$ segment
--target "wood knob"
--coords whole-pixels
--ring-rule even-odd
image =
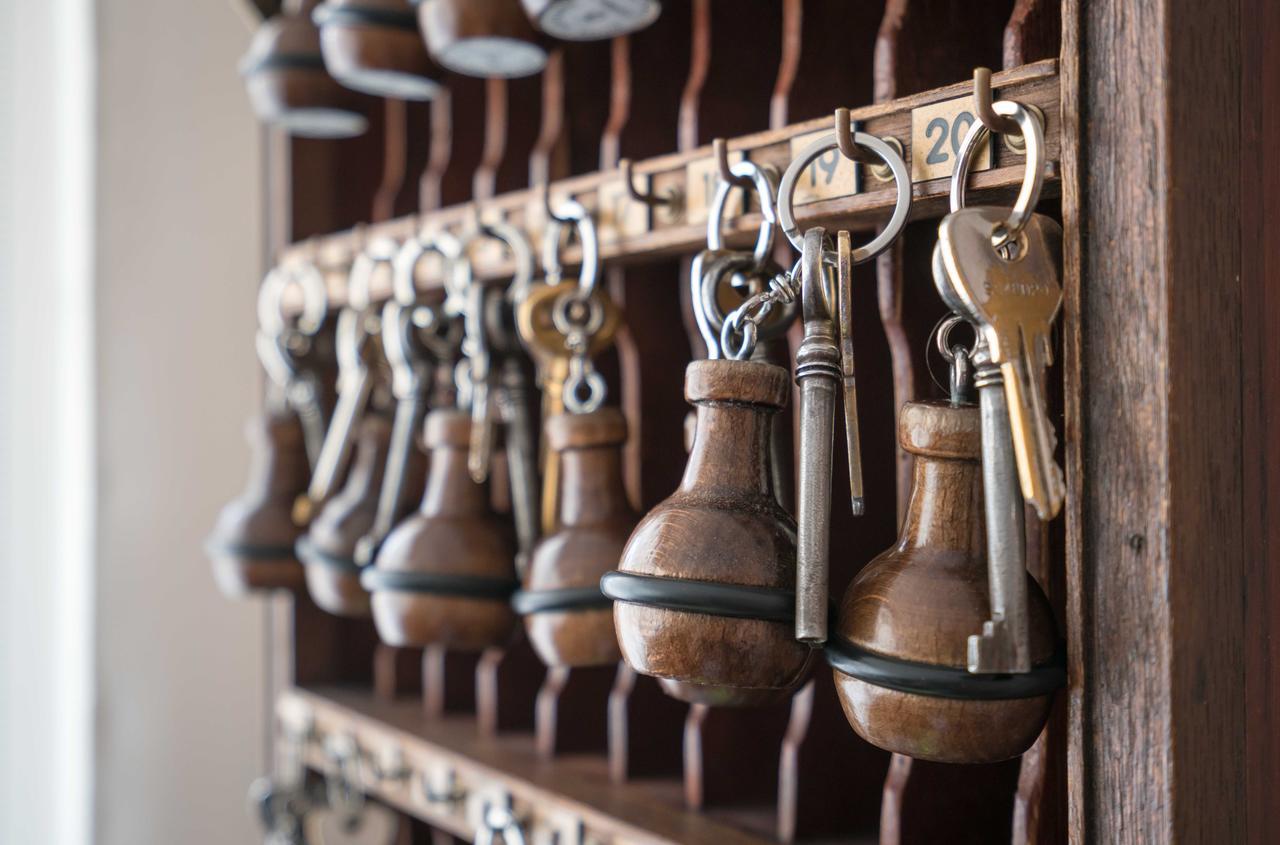
[[[621,658],[616,639],[611,604],[600,590],[600,578],[618,565],[624,547],[638,519],[627,498],[623,482],[621,450],[627,439],[626,419],[616,408],[603,408],[590,414],[561,414],[548,419],[545,428],[548,445],[560,455],[558,529],[540,540],[533,550],[523,588],[515,598],[516,609],[523,614],[530,641],[544,662],[551,666],[577,667],[615,664]]]
[[[522,0],[527,14],[543,32],[555,38],[572,41],[605,40],[635,32],[648,26],[658,18],[662,8],[659,0]]]
[[[884,749],[922,759],[960,763],[994,762],[1020,754],[1034,742],[1048,716],[1051,694],[1001,699],[984,698],[983,678],[967,675],[967,641],[990,616],[980,453],[979,411],[974,407],[955,407],[942,403],[907,403],[900,414],[900,437],[904,448],[916,455],[910,503],[897,544],[871,561],[853,581],[842,600],[837,628],[839,640],[852,645],[851,653],[889,659],[879,665],[884,679],[874,683],[835,670],[835,680],[847,718],[861,736]],[[1028,573],[1029,612],[1033,663],[1046,664],[1052,659],[1057,640],[1051,609],[1041,588]],[[933,683],[933,695],[910,691]]]
[[[417,4],[419,24],[431,55],[444,67],[468,76],[513,78],[532,75],[541,71],[547,62],[547,52],[517,0],[420,0]]]
[[[260,120],[280,127],[294,135],[319,138],[345,138],[362,134],[369,126],[358,95],[338,84],[325,68],[318,29],[307,14],[281,14],[260,25],[240,66],[253,107]]]
[[[788,371],[766,363],[716,360],[693,362],[686,371],[686,395],[698,408],[694,442],[680,488],[641,520],[628,542],[618,571],[605,578],[606,591],[615,599],[615,624],[624,657],[635,670],[664,679],[667,691],[687,701],[718,705],[752,704],[785,696],[803,681],[812,659],[811,649],[794,641],[795,521],[778,505],[772,489],[769,454],[772,419],[790,391]]]
[[[469,415],[456,410],[439,410],[428,413],[425,425],[426,441],[432,454],[420,510],[399,523],[386,538],[372,567],[366,568],[361,581],[372,593],[373,618],[381,639],[390,645],[420,647],[439,644],[458,651],[477,651],[506,644],[515,632],[516,619],[508,600],[516,586],[515,547],[511,526],[491,512],[486,488],[473,481],[466,465],[471,431]]]
[[[249,479],[244,492],[221,510],[205,547],[213,565],[215,579],[223,593],[231,597],[240,597],[252,592],[279,590],[297,591],[303,587],[303,570],[295,555],[294,545],[301,532],[290,516],[293,501],[306,489],[310,474],[301,425],[292,413],[281,412],[255,417],[246,424],[245,434],[251,448],[251,465]]]
[[[356,91],[374,96],[408,100],[429,100],[441,91],[443,71],[431,60],[419,31],[415,12],[408,0],[329,0],[317,7],[314,18],[320,29],[320,45],[328,72],[341,84]]]

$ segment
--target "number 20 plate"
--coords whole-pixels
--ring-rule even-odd
[[[918,182],[947,177],[952,174],[962,141],[975,119],[972,95],[931,104],[914,109],[911,114],[911,166],[912,182]],[[989,135],[981,144],[974,156],[971,171],[989,170],[992,165],[990,139]]]

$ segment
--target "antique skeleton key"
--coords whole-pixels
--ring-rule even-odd
[[[841,380],[840,354],[832,312],[836,294],[825,261],[826,233],[816,226],[805,233],[801,267],[801,302],[804,336],[796,352],[795,378],[800,390],[800,454],[798,494],[796,638],[803,642],[823,643],[827,633],[831,474],[835,411]]]
[[[1007,209],[973,206],[950,213],[939,226],[939,246],[947,283],[939,289],[948,305],[975,322],[994,363],[1002,373],[1022,493],[1043,520],[1052,519],[1059,512],[1066,492],[1063,474],[1055,459],[1056,435],[1048,414],[1042,383],[1043,372],[1052,359],[1050,328],[1063,301],[1059,277],[1062,231],[1057,223],[1044,215],[1031,214],[1020,234],[1001,249],[992,241],[1005,224]]]

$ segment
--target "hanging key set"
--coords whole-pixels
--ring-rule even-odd
[[[942,401],[910,401],[897,411],[898,444],[913,460],[910,494],[896,543],[862,567],[841,599],[831,594],[831,536],[837,429],[843,432],[852,515],[892,505],[866,496],[858,405],[887,400],[857,390],[855,270],[893,247],[912,213],[912,175],[899,146],[850,125],[847,111],[836,112],[835,131],[805,144],[783,172],[748,159],[731,164],[719,145],[720,173],[707,212],[706,247],[689,262],[688,302],[707,355],[685,369],[684,398],[694,409],[684,473],[675,491],[642,515],[628,493],[624,455],[632,428],[599,364],[626,325],[603,280],[598,212],[572,199],[553,203],[544,187],[541,260],[520,227],[473,218],[459,233],[421,226],[402,244],[366,237],[350,263],[346,300],[334,315],[316,262],[274,270],[261,287],[257,349],[269,379],[267,411],[249,429],[255,456],[250,486],[220,517],[208,547],[224,591],[302,590],[331,614],[371,618],[384,644],[473,654],[513,648],[522,638],[552,670],[626,665],[681,701],[712,707],[755,707],[789,699],[826,659],[846,718],[860,737],[896,754],[946,763],[989,763],[1020,755],[1039,737],[1066,674],[1064,648],[1045,591],[1027,569],[1027,519],[1053,520],[1067,496],[1045,385],[1061,295],[1062,230],[1037,210],[1046,166],[1042,118],[1020,102],[979,102],[980,115],[963,134],[932,259],[933,284],[951,314],[932,339],[950,369],[950,395]],[[876,170],[896,199],[874,234],[798,223],[796,193],[816,162],[834,154]],[[1021,139],[1026,171],[1013,207],[965,205],[966,185],[980,144],[997,133]],[[284,788],[264,786],[261,807],[278,841],[303,841],[300,806],[318,802],[293,769]],[[751,249],[728,247],[723,229],[735,191],[761,220]],[[789,500],[791,465],[775,429],[795,396],[795,509]],[[498,243],[512,272],[502,279],[480,279],[473,255]],[[576,2],[526,2],[550,33]],[[423,57],[404,57],[402,86],[428,85]],[[777,264],[779,230],[799,255],[790,269]],[[333,3],[325,26],[338,26],[358,4]],[[640,20],[656,2],[619,5]],[[790,335],[795,352],[791,367],[776,362]],[[340,786],[327,802],[355,815]],[[564,272],[570,247],[578,276]],[[288,292],[302,307],[281,307]]]

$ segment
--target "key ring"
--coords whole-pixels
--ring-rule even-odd
[[[277,266],[268,272],[260,286],[257,304],[257,313],[260,329],[269,336],[279,337],[291,329],[309,336],[317,332],[327,315],[328,307],[328,297],[323,277],[313,263],[288,268]],[[302,309],[291,327],[288,322],[282,308],[285,293],[291,284],[296,284],[302,292]]]
[[[445,230],[429,234],[422,232],[407,239],[394,259],[393,290],[395,301],[404,307],[413,307],[420,304],[415,278],[419,263],[431,253],[440,256],[443,263],[443,278],[446,312],[453,316],[460,315],[471,273],[470,263],[462,260],[462,245],[455,236]],[[420,324],[419,316],[415,314],[414,324]]]
[[[901,156],[890,146],[878,137],[862,132],[853,132],[852,136],[855,144],[871,151],[891,169],[897,190],[897,197],[891,217],[881,232],[868,243],[852,250],[851,256],[853,264],[860,264],[878,255],[888,248],[901,232],[910,211],[912,187],[908,170]],[[792,161],[783,176],[779,189],[778,217],[781,228],[796,250],[803,251],[803,236],[796,221],[793,207],[795,190],[802,173],[814,160],[834,149],[840,148],[834,132],[813,142]]]
[[[356,256],[351,267],[348,284],[348,305],[356,311],[364,311],[370,308],[372,296],[372,278],[378,267],[383,264],[394,267],[397,252],[399,248],[395,241],[388,238],[377,238]]]
[[[998,101],[993,104],[995,114],[1015,120],[1025,141],[1026,164],[1023,181],[1014,205],[1005,223],[992,233],[992,244],[997,249],[1006,246],[1018,236],[1034,212],[1043,186],[1045,165],[1045,149],[1042,125],[1033,112],[1020,103],[1013,101]],[[950,211],[955,212],[964,207],[968,172],[980,141],[991,131],[980,121],[975,121],[970,126],[961,144],[950,184]]]
[[[777,227],[776,200],[773,177],[770,171],[751,161],[743,160],[733,165],[729,172],[743,181],[749,180],[754,187],[762,217],[761,223],[753,252],[756,268],[764,266],[771,256]],[[718,179],[716,190],[708,215],[706,239],[708,250],[720,250],[724,248],[723,234],[721,227],[728,198],[733,188],[743,186],[740,182]]]
[[[548,284],[559,284],[563,274],[563,266],[560,259],[560,238],[563,227],[572,223],[577,228],[582,251],[581,271],[579,277],[579,288],[588,296],[596,290],[599,271],[599,242],[595,222],[589,211],[578,201],[570,199],[564,201],[554,213],[549,214],[542,249],[542,262]]]
[[[515,266],[515,272],[506,292],[507,301],[514,305],[524,300],[532,284],[534,272],[534,259],[532,247],[521,230],[504,222],[480,223],[476,228],[468,232],[462,237],[461,250],[465,253],[474,242],[484,239],[492,239],[502,242],[512,253]]]

